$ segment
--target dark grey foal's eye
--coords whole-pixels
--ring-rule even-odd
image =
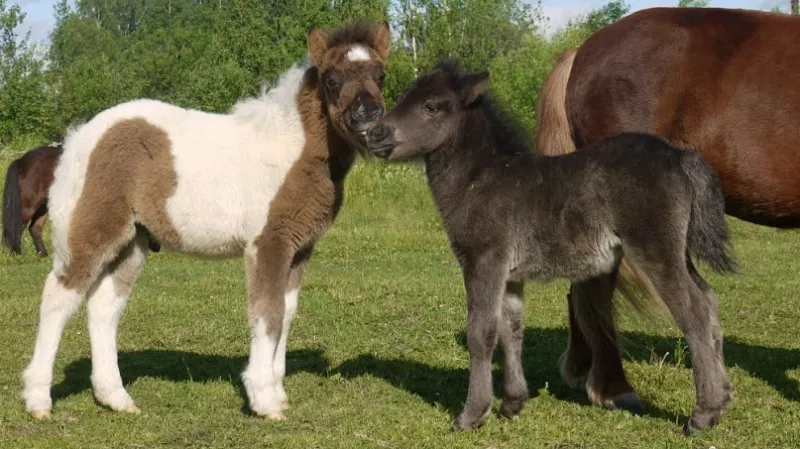
[[[424,108],[425,112],[431,115],[435,114],[438,110],[438,109],[437,105],[431,102],[428,102],[424,104]]]
[[[335,78],[328,76],[330,77],[325,78],[325,86],[330,89],[336,88],[338,86],[338,82]]]

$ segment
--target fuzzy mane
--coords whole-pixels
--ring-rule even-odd
[[[294,65],[281,75],[273,87],[269,88],[267,84],[262,85],[260,96],[241,100],[232,107],[231,114],[234,118],[242,122],[250,124],[258,129],[266,131],[275,128],[275,124],[286,120],[286,117],[295,117],[297,113],[296,98],[302,85],[306,71],[311,67],[310,61],[305,61],[304,63]]]
[[[469,109],[480,109],[488,125],[494,145],[495,154],[508,156],[523,153],[532,153],[532,138],[515,118],[500,104],[493,97],[490,92],[485,92],[471,105]],[[442,60],[435,65],[434,70],[438,70],[445,74],[454,90],[458,88],[460,79],[470,74],[456,60]]]
[[[375,33],[377,29],[371,22],[364,20],[356,20],[333,31],[327,38],[328,47],[332,48],[336,46],[343,45],[361,44],[366,46],[372,48],[374,44]]]

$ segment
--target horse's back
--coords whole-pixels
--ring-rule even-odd
[[[577,51],[567,90],[567,109],[576,145],[580,147],[621,132],[646,132],[663,136],[680,146],[697,150],[712,163],[721,176],[730,214],[758,222],[800,221],[800,179],[791,174],[800,170],[800,128],[792,118],[800,117],[800,84],[787,82],[800,72],[800,19],[781,15],[751,11],[708,8],[655,8],[635,13],[595,33]]]

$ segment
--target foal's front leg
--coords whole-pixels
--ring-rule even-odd
[[[493,351],[498,339],[498,319],[502,313],[500,309],[507,275],[505,259],[495,254],[483,254],[474,261],[466,262],[463,269],[468,305],[468,324],[467,337],[470,356],[469,385],[465,407],[453,423],[453,430],[471,430],[480,426],[485,422],[491,411],[493,397],[491,368]]]
[[[275,420],[284,420],[283,412],[287,402],[285,391],[281,396],[278,383],[282,378],[281,367],[276,365],[275,359],[279,351],[284,330],[286,308],[286,290],[292,262],[293,251],[279,240],[267,238],[250,244],[246,250],[245,261],[248,283],[249,305],[249,317],[252,336],[249,363],[242,375],[251,410],[259,416]]]

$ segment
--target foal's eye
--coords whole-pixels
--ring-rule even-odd
[[[432,115],[436,113],[438,109],[437,105],[431,102],[426,102],[424,105],[424,109],[427,113]]]

